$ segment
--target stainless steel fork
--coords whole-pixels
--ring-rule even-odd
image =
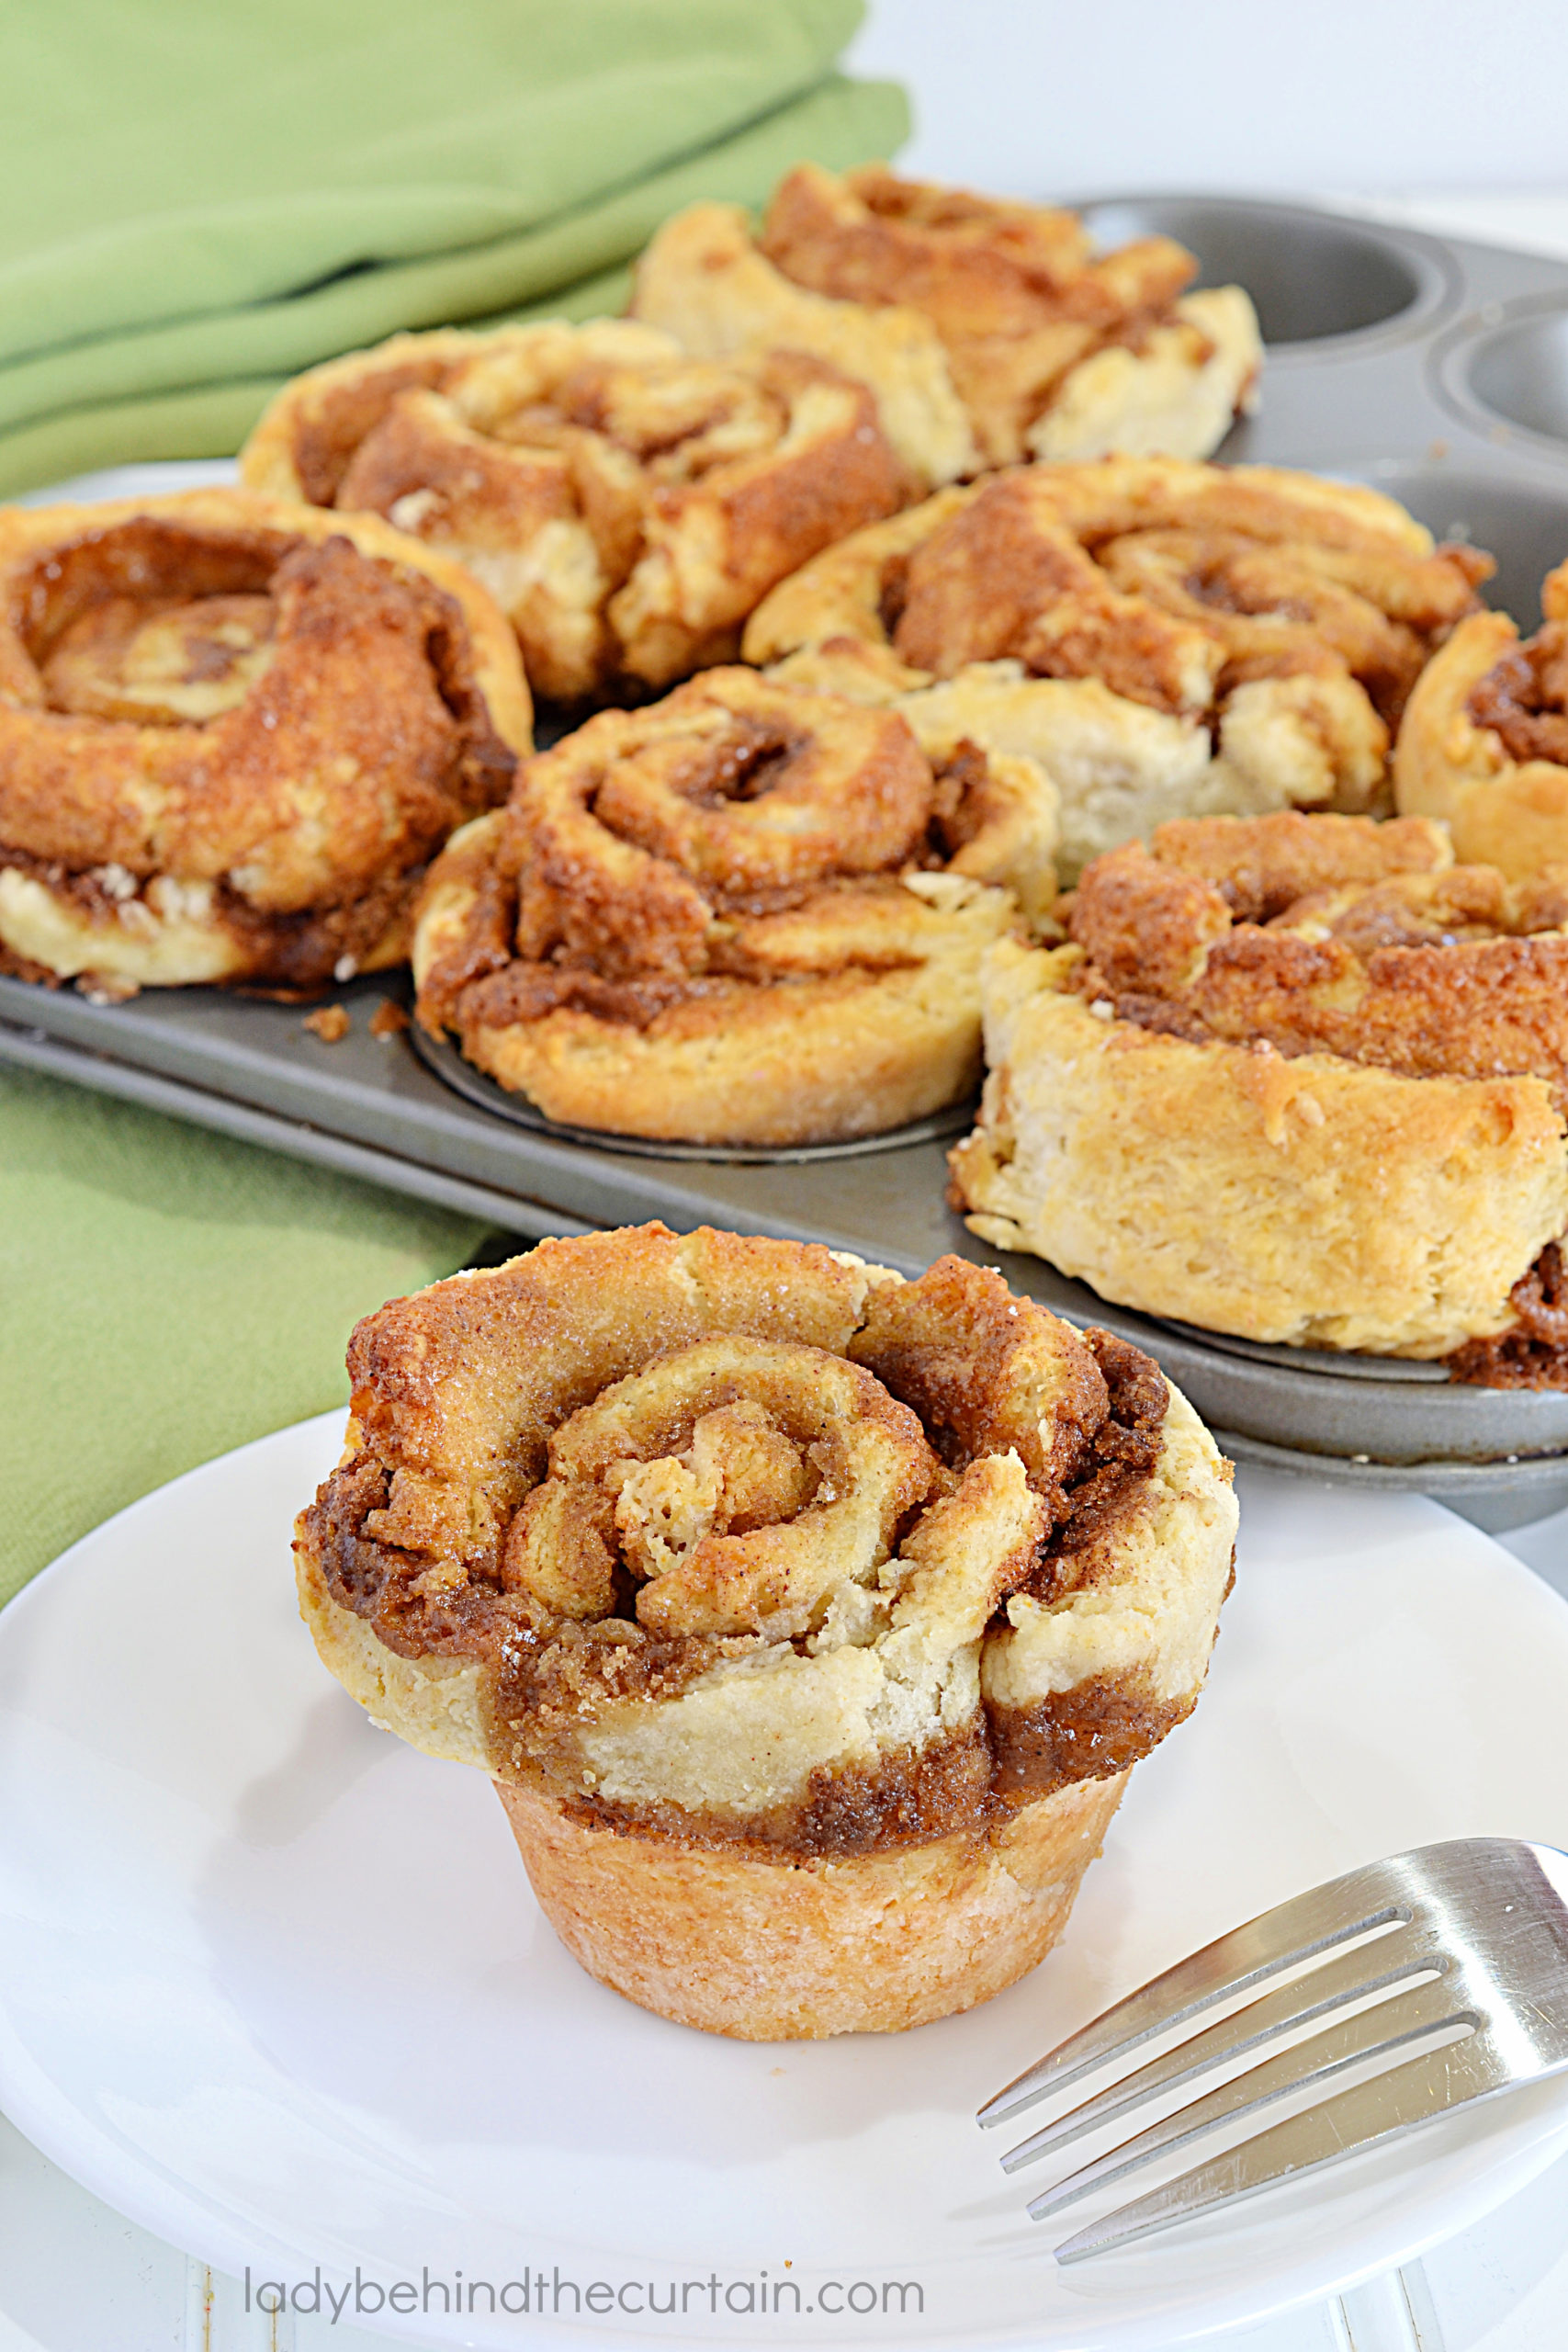
[[[1355,1871],[1258,1916],[1169,1969],[1052,2051],[978,2110],[982,2127],[998,2124],[1248,1993],[1257,1996],[1075,2107],[1007,2153],[1002,2169],[1014,2172],[1224,2068],[1229,2078],[1060,2179],[1027,2208],[1038,2219],[1297,2094],[1316,2094],[1354,2071],[1361,2078],[1112,2211],[1055,2248],[1059,2262],[1077,2261],[1401,2135],[1450,2109],[1568,2068],[1568,1855],[1540,1845],[1490,1837],[1433,1844]],[[1290,1972],[1293,1980],[1269,1992],[1257,1990]]]

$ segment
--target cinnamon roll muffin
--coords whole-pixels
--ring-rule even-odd
[[[1568,563],[1549,575],[1542,589],[1543,628],[1522,644],[1515,624],[1502,613],[1476,614],[1460,625],[1419,680],[1404,716],[1394,762],[1395,792],[1400,810],[1445,821],[1461,861],[1490,864],[1511,876],[1525,878],[1553,863],[1568,863]]]
[[[1395,502],[1369,490],[1280,469],[1115,458],[1101,463],[1033,467],[942,493],[824,552],[772,593],[747,626],[745,658],[777,673],[908,709],[922,695],[983,742],[1036,757],[1063,793],[1063,873],[1169,818],[1307,806],[1353,813],[1387,805],[1389,747],[1407,696],[1436,646],[1471,611],[1492,560],[1469,548],[1440,548]]]
[[[1182,246],[1158,236],[1098,256],[1075,214],[903,179],[874,164],[840,177],[811,163],[792,170],[775,189],[759,236],[739,207],[705,202],[674,217],[657,232],[637,267],[632,311],[705,358],[719,359],[773,344],[815,353],[874,389],[888,438],[927,488],[1022,459],[1086,459],[1112,452],[1205,458],[1255,400],[1262,351],[1253,304],[1239,287],[1188,294],[1198,264]]]
[[[739,626],[770,587],[837,537],[897,510],[914,491],[882,431],[869,392],[807,353],[767,348],[720,366],[688,357],[670,337],[622,320],[407,335],[313,369],[284,388],[241,453],[242,477],[254,487],[344,511],[373,510],[467,567],[490,590],[513,624],[536,692],[566,702],[667,684],[737,652]]]
[[[953,1155],[954,1204],[987,1239],[1036,1252],[1118,1303],[1252,1340],[1449,1361],[1456,1375],[1493,1385],[1568,1385],[1568,1325],[1558,1250],[1568,1212],[1568,866],[1514,883],[1491,867],[1454,865],[1446,833],[1428,820],[1286,815],[1174,823],[1094,863],[1075,894],[1066,945],[1045,954],[1001,944],[986,974],[987,1084],[978,1128]]]
[[[341,517],[237,491],[211,490],[142,501],[0,511],[0,968],[51,982],[73,977],[111,996],[146,986],[231,981],[300,992],[406,957],[412,896],[429,858],[458,824],[504,798],[532,733],[529,698],[510,630],[487,595],[466,573],[374,517]]]
[[[961,1100],[979,1078],[979,967],[983,948],[1053,900],[1055,795],[1035,765],[930,729],[923,746],[898,715],[772,683],[745,669],[716,669],[638,712],[604,712],[524,767],[508,809],[465,828],[434,866],[420,906],[413,956],[420,1019],[432,1033],[453,1029],[471,1062],[561,1122],[626,1134],[718,1144],[790,1145],[872,1135]]]
[[[497,1271],[460,1275],[367,1317],[349,1344],[353,1408],[342,1462],[297,1523],[300,1608],[326,1666],[377,1720],[427,1753],[471,1764],[493,1777],[539,1901],[566,1946],[602,1982],[678,2022],[751,2040],[905,2029],[983,2001],[1033,1966],[1055,1939],[1134,1764],[1190,1711],[1201,1690],[1230,1572],[1235,1516],[1228,1470],[1199,1420],[1148,1359],[1101,1331],[1080,1335],[973,1264],[945,1258],[914,1283],[817,1246],[653,1227],[544,1244]]]

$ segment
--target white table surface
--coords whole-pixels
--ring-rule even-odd
[[[242,2286],[126,2221],[62,2175],[0,2116],[0,2352],[368,2352],[388,2340],[321,2319],[246,2313]],[[1210,2341],[1230,2352],[1568,2352],[1568,2161],[1564,2158],[1490,2219],[1399,2272],[1314,2310]],[[1321,199],[1348,209],[1483,242],[1516,245],[1568,258],[1568,191],[1366,194],[1347,188]],[[1568,1511],[1497,1539],[1568,1597]]]

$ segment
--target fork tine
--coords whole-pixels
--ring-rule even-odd
[[[1291,2093],[1327,2084],[1348,2067],[1424,2039],[1456,2022],[1475,2023],[1475,2012],[1454,2007],[1453,1987],[1440,1980],[1414,1987],[1251,2067],[1063,2178],[1027,2207],[1032,2218],[1043,2219],[1087,2193],[1199,2138],[1221,2124],[1256,2113]]]
[[[1414,1914],[1398,1861],[1368,1865],[1273,1908],[1215,1939],[1106,2011],[1032,2066],[979,2109],[976,2120],[985,2128],[1008,2120],[1042,2097],[1066,2087],[1081,2075],[1297,1963],[1380,1926],[1408,1923]]]
[[[1407,1978],[1446,1971],[1447,1961],[1431,1950],[1429,1938],[1417,1932],[1417,1940],[1401,1933],[1330,1961],[1279,1990],[1263,1995],[1078,2105],[1010,2151],[1001,2159],[1002,2170],[1010,2174],[1161,2095],[1357,1999],[1382,1990],[1386,1995]],[[1371,1964],[1381,1958],[1388,1963],[1375,1973]]]
[[[1483,2032],[1466,2041],[1444,2045],[1292,2117],[1094,2222],[1055,2249],[1056,2261],[1066,2265],[1138,2239],[1213,2209],[1249,2197],[1282,2180],[1293,2179],[1427,2121],[1451,2108],[1508,2086],[1514,2079]]]

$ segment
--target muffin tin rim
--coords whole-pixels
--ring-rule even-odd
[[[564,1144],[682,1163],[740,1166],[799,1165],[863,1157],[958,1136],[972,1125],[978,1100],[977,1091],[958,1102],[896,1128],[850,1139],[790,1146],[703,1144],[679,1138],[647,1137],[612,1130],[594,1130],[552,1119],[525,1096],[512,1095],[467,1059],[446,1036],[434,1037],[415,1019],[405,1033],[408,1044],[422,1064],[457,1095],[490,1116]]]
[[[1405,307],[1369,324],[1322,336],[1265,344],[1266,366],[1292,368],[1359,356],[1431,331],[1462,296],[1461,272],[1447,242],[1430,233],[1282,196],[1239,197],[1217,191],[1163,189],[1138,191],[1111,190],[1057,199],[1067,209],[1087,214],[1109,207],[1208,206],[1236,215],[1290,216],[1340,227],[1370,243],[1383,245],[1411,266],[1418,289]]]
[[[1559,314],[1568,327],[1568,285],[1556,291],[1540,290],[1501,301],[1485,303],[1452,322],[1435,339],[1428,359],[1428,371],[1436,394],[1459,420],[1483,435],[1494,449],[1503,451],[1522,443],[1522,451],[1560,469],[1568,465],[1568,429],[1560,438],[1513,419],[1493,406],[1471,388],[1470,372],[1482,349],[1517,326]]]
[[[381,1121],[338,1107],[325,1084],[314,1108],[288,1108],[285,1081],[313,1057],[321,1074],[345,1048],[274,1046],[264,1022],[274,1007],[231,1007],[233,1042],[208,1058],[203,1075],[176,1087],[172,1060],[141,1063],[169,1109],[183,1091],[195,1118],[245,1117],[304,1158],[352,1152],[361,1163],[380,1162],[393,1189],[453,1200],[460,1187],[517,1232],[551,1230],[666,1215],[672,1223],[707,1220],[740,1229],[819,1231],[834,1247],[835,1170],[793,1165],[776,1179],[769,1167],[644,1170],[605,1150],[564,1149],[512,1129],[508,1151],[487,1148],[502,1123],[462,1111],[475,1137],[471,1176],[455,1147],[434,1141],[441,1114],[411,1086],[389,1088]],[[1295,467],[1333,477],[1350,468],[1399,498],[1427,470],[1475,475],[1503,490],[1562,495],[1565,450],[1544,437],[1453,408],[1435,385],[1432,361],[1468,325],[1568,305],[1568,262],[1379,223],[1321,206],[1190,191],[1182,199],[1253,211],[1289,210],[1340,223],[1407,252],[1412,243],[1438,251],[1461,299],[1453,322],[1411,309],[1369,329],[1269,349],[1269,371],[1277,391],[1258,418],[1237,427],[1220,461]],[[935,1150],[924,1146],[904,1185],[897,1152],[868,1155],[856,1185],[863,1254],[907,1260],[957,1247],[989,1262],[998,1254],[959,1232],[924,1181]],[[129,1024],[73,996],[39,1020],[32,1009],[46,991],[6,983],[0,1059],[26,1059],[25,1033],[49,1031],[75,1079],[125,1091],[137,1072]],[[1289,1392],[1330,1390],[1353,1402],[1357,1386],[1301,1363],[1246,1363],[1205,1336],[1184,1343],[1174,1329],[1098,1302],[1089,1315],[1234,1382],[1238,1376],[1259,1392],[1271,1391],[1282,1424],[1293,1419]],[[1513,1395],[1408,1379],[1397,1384],[1405,1406]],[[1517,1468],[1502,1458],[1457,1462],[1469,1491],[1504,1492]],[[1306,1453],[1300,1463],[1313,1476],[1366,1483],[1351,1453]],[[463,1106],[395,1045],[365,1046],[366,1065],[393,1057],[457,1112]],[[169,1047],[179,1035],[200,1046],[201,1020],[187,1004],[163,1007]],[[1402,1462],[1389,1482],[1420,1487],[1422,1464]],[[1385,1388],[1374,1373],[1361,1386],[1368,1404]],[[1225,1412],[1212,1408],[1206,1418],[1224,1430]],[[1338,442],[1325,446],[1325,416]],[[408,1114],[394,1132],[389,1114]],[[1446,1457],[1427,1456],[1435,1474]]]

